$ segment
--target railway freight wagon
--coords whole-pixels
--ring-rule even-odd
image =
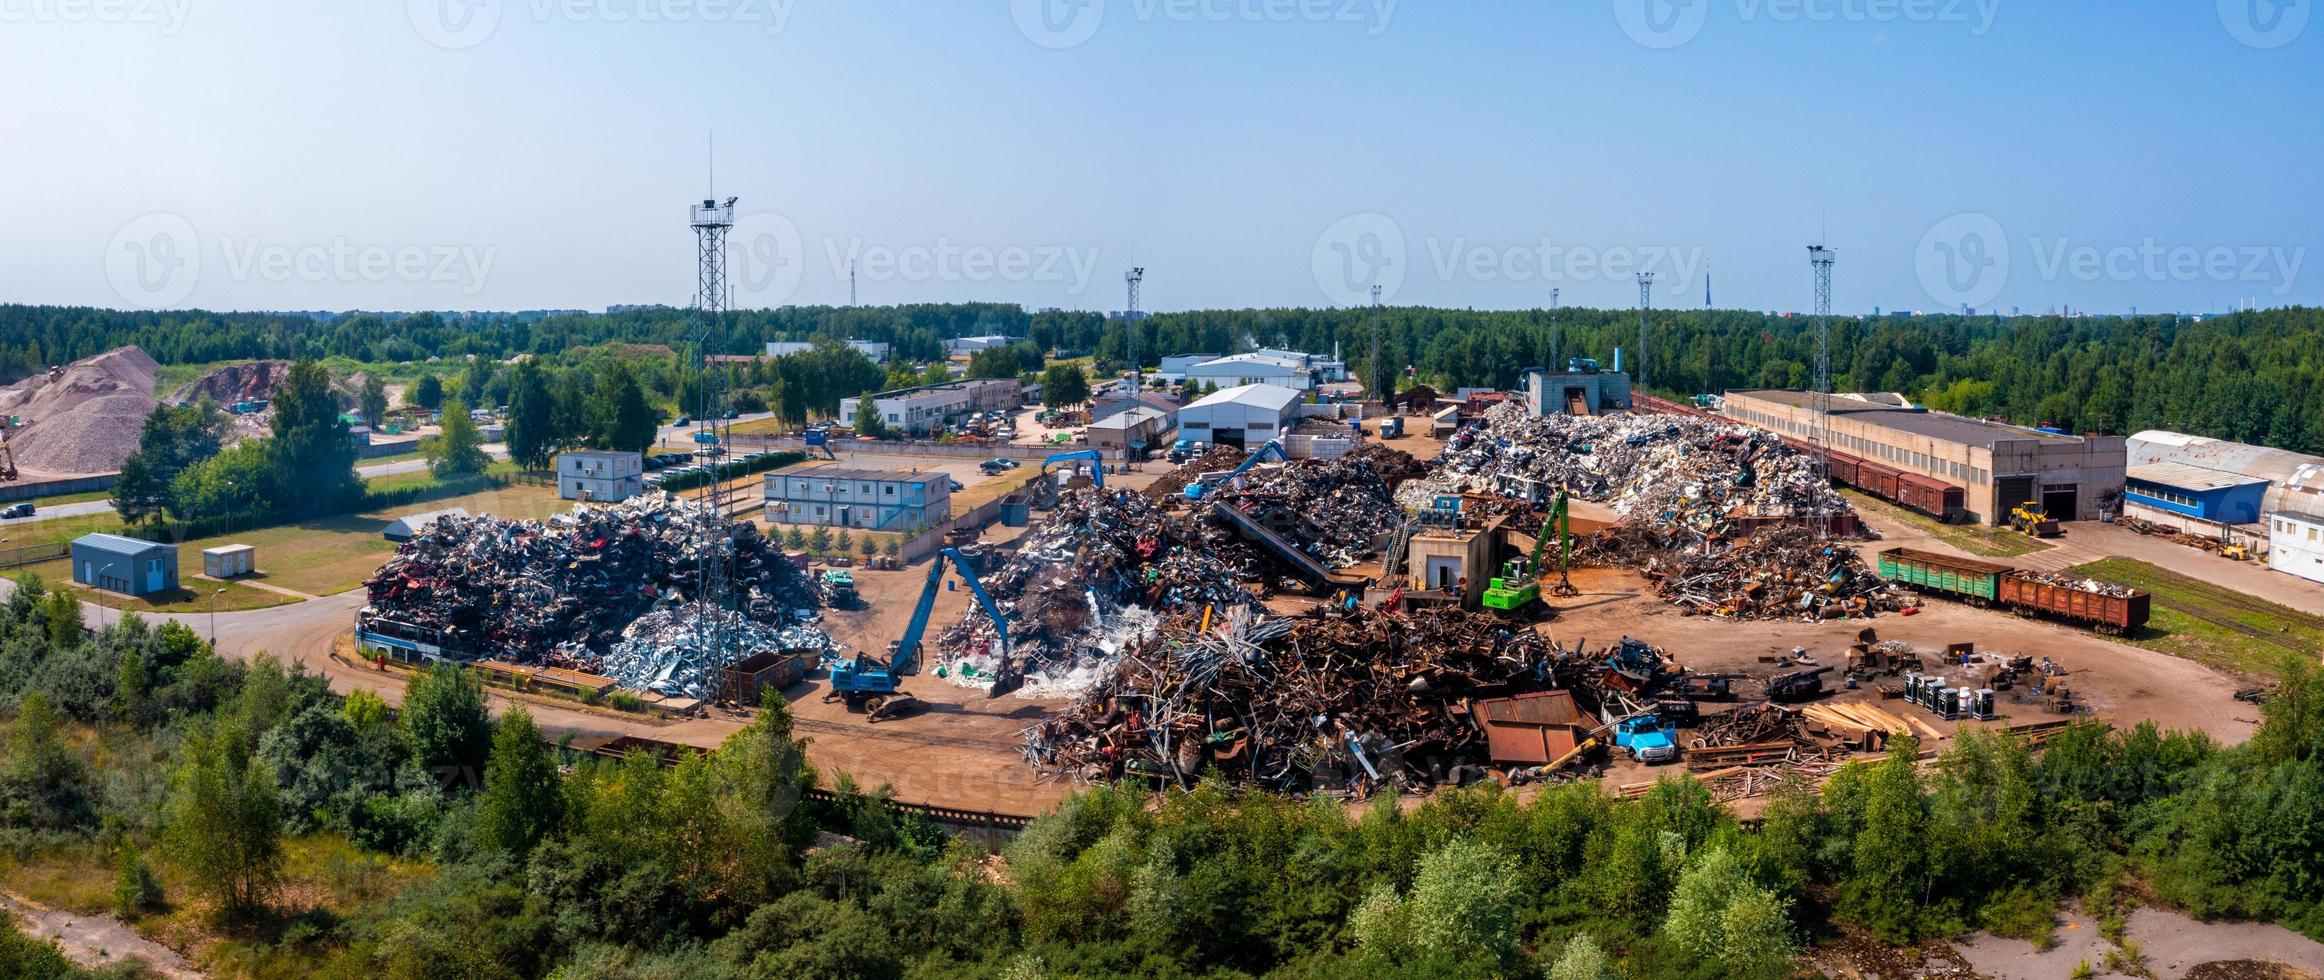
[[[2151,599],[2145,591],[2121,588],[2122,595],[2050,583],[2031,573],[1998,564],[1899,547],[1879,553],[1878,572],[1884,578],[1909,584],[1919,589],[1980,606],[2001,606],[2023,615],[2046,615],[2085,625],[2111,635],[2124,635],[2148,622]]]

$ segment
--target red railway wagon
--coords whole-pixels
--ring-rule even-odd
[[[1849,486],[1857,486],[1860,478],[1860,470],[1864,463],[1862,459],[1847,453],[1834,451],[1829,454],[1828,471],[1833,480]]]
[[[1866,460],[1859,468],[1859,479],[1856,485],[1861,489],[1885,500],[1897,500],[1897,489],[1900,472],[1883,464]]]
[[[1896,481],[1895,502],[1948,523],[1958,522],[1965,513],[1965,492],[1962,488],[1914,474],[1901,474]]]

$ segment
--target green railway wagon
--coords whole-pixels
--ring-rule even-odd
[[[1981,603],[1997,602],[2000,598],[1999,579],[2013,569],[1997,564],[1899,547],[1879,553],[1878,572],[1884,578]]]

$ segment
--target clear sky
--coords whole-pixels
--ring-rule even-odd
[[[2324,303],[2324,21],[2310,0],[1533,0],[0,0],[0,301],[228,309],[527,309],[689,301],[695,255],[685,207],[706,197],[714,129],[717,196],[738,195],[736,304],[846,303],[851,257],[865,304],[967,300],[1118,310],[1127,266],[1144,266],[1147,310],[1359,303],[1377,281],[1390,302],[1489,308],[1635,304],[1637,268],[1657,273],[1656,306],[1701,306],[1706,262],[1718,306],[1799,311],[1813,302],[1805,246],[1821,238],[1839,251],[1835,308],[2156,311]]]

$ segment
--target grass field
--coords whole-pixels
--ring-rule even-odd
[[[1970,553],[1986,557],[2015,557],[2051,549],[2053,544],[2004,529],[1972,525],[1949,525],[1855,490],[1842,490],[1842,494],[1860,511],[1887,520],[1905,524],[1920,532]]]
[[[2133,559],[2111,558],[2074,567],[2072,573],[2140,588],[2152,594],[2152,616],[2147,626],[2127,641],[2136,645],[2224,669],[2272,674],[2285,656],[2316,657],[2324,653],[2324,617],[2295,610]]]
[[[168,612],[199,612],[209,610],[209,592],[222,586],[194,577],[201,568],[201,550],[230,543],[255,546],[261,582],[308,595],[328,595],[359,587],[396,548],[381,533],[393,519],[409,514],[458,507],[475,514],[487,513],[510,519],[541,519],[570,510],[571,503],[559,500],[550,487],[513,486],[486,492],[407,505],[360,514],[338,516],[185,541],[178,545],[181,580],[187,587],[157,603],[92,592],[83,595],[111,607]],[[274,592],[228,583],[226,595],[217,597],[219,611],[280,605],[294,600]],[[48,581],[70,580],[69,563],[62,559],[29,567]],[[101,515],[111,526],[97,530],[120,530],[117,517]],[[61,519],[50,523],[71,523],[82,519]]]

